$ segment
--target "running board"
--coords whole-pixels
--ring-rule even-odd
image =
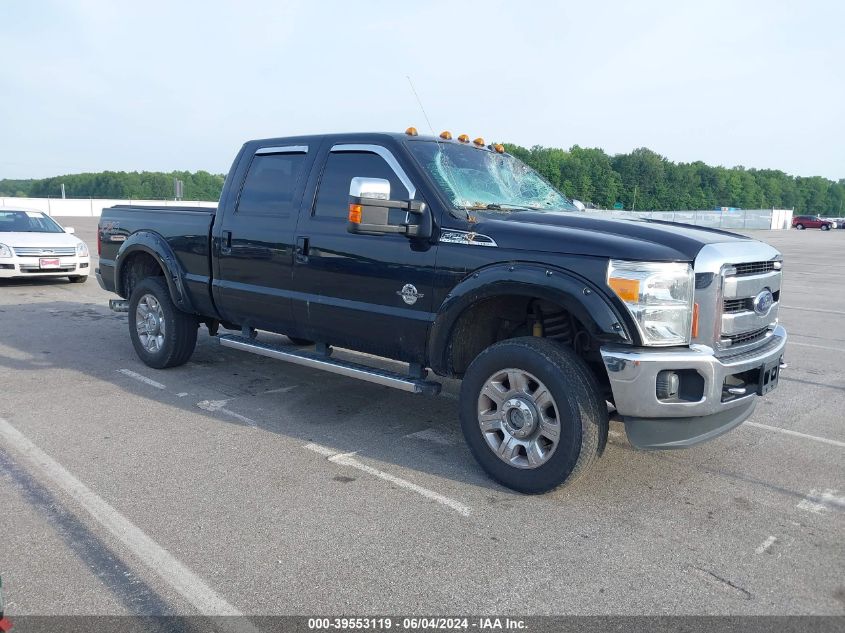
[[[378,384],[409,392],[430,395],[437,395],[442,387],[440,383],[413,378],[409,376],[356,363],[335,359],[328,356],[313,353],[287,349],[237,335],[223,335],[218,337],[222,346],[240,350],[284,361]]]

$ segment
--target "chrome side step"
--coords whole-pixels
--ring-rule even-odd
[[[409,392],[430,395],[437,395],[442,387],[440,383],[413,378],[409,376],[352,362],[334,359],[328,356],[275,346],[237,335],[223,335],[218,337],[223,346],[309,367],[398,389]]]

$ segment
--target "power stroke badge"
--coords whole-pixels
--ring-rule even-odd
[[[418,299],[423,297],[425,295],[418,292],[415,286],[411,284],[405,284],[401,290],[397,291],[396,295],[399,295],[407,305],[412,305],[416,303]]]

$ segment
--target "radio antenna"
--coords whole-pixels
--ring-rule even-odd
[[[432,136],[436,136],[434,130],[429,118],[416,90],[412,80],[410,76],[406,74],[406,79],[407,79],[413,94],[423,114],[426,121],[431,132]]]
[[[416,100],[421,110],[432,135],[434,137],[442,157],[443,153],[443,146],[441,140],[437,136],[412,80],[410,76],[406,75],[409,85]],[[441,164],[443,168],[443,176],[447,183],[455,193],[459,190],[453,183],[449,182],[451,178],[448,167],[448,159],[445,159]],[[467,220],[472,221],[472,217],[467,208],[465,211]]]

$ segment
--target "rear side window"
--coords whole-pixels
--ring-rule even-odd
[[[347,219],[349,204],[349,189],[352,178],[357,177],[383,178],[389,181],[391,186],[391,199],[396,200],[408,199],[407,189],[392,169],[381,156],[370,152],[331,152],[328,157],[322,176],[316,201],[314,215],[318,217],[334,217]]]
[[[289,217],[293,211],[294,195],[299,188],[299,184],[306,161],[306,153],[285,153],[279,154],[255,155],[250,165],[240,196],[236,212],[243,215],[253,215],[283,217]]]

